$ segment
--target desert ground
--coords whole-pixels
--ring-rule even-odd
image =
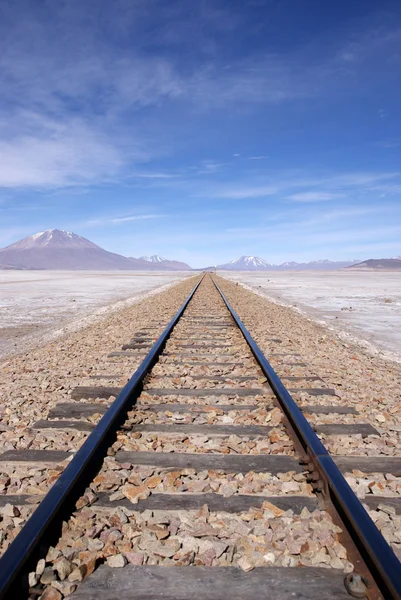
[[[190,272],[151,272],[25,271],[2,271],[0,275],[0,357],[19,352],[57,337],[61,333],[76,330],[84,325],[162,288],[190,276]],[[390,358],[401,360],[401,272],[345,271],[262,272],[220,272],[223,277],[243,283],[257,293],[292,307],[334,329],[347,339],[356,339],[373,351],[377,350]]]
[[[341,271],[244,272],[218,273],[224,277],[243,283],[262,295],[296,308],[311,317],[326,324],[346,337],[358,340],[373,351],[377,350],[387,357],[401,360],[401,272],[387,272],[343,270]]]
[[[62,333],[76,329],[103,316],[108,312],[119,308],[166,286],[192,275],[188,272],[99,272],[77,271],[14,271],[0,271],[0,357],[13,353],[17,353],[51,339]]]

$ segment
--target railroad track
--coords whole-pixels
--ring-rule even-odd
[[[48,482],[55,482],[0,560],[0,598],[37,598],[59,600],[69,595],[76,600],[147,599],[158,598],[185,600],[191,595],[198,599],[287,598],[401,598],[401,565],[342,476],[355,470],[401,476],[401,458],[385,457],[349,456],[330,456],[318,438],[346,434],[367,437],[378,433],[370,424],[359,422],[355,408],[347,407],[323,381],[306,371],[302,358],[282,350],[270,358],[298,373],[279,378],[251,337],[217,285],[218,278],[201,277],[190,296],[155,343],[152,329],[137,331],[121,348],[110,353],[111,373],[97,373],[72,391],[71,402],[59,404],[33,426],[51,441],[47,450],[10,450],[0,455],[0,474],[19,465],[31,478],[47,469]],[[32,514],[32,488],[24,495],[3,494],[0,498],[0,513],[12,529]],[[114,368],[117,360],[134,361],[145,352],[144,360],[126,385],[121,386],[124,375]],[[391,511],[400,512],[399,498],[372,497],[363,501],[372,510],[383,504]],[[72,452],[57,449],[57,431],[73,431]],[[349,425],[335,422],[339,414],[357,416]],[[302,392],[310,401],[298,404],[292,399]]]

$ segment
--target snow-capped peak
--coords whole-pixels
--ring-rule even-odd
[[[244,255],[237,259],[231,261],[223,265],[217,265],[217,268],[232,270],[266,270],[272,267],[268,262],[261,258],[256,256],[246,256]]]
[[[261,268],[265,268],[271,265],[268,262],[261,258],[256,256],[241,256],[240,258],[232,261],[228,264],[237,265],[242,265],[246,267]]]
[[[165,262],[167,259],[159,255],[154,255],[150,256],[142,256],[139,258],[148,262],[154,263],[158,263]]]
[[[42,231],[27,237],[11,245],[10,247],[20,250],[35,249],[50,247],[67,248],[98,248],[98,246],[85,238],[69,231],[54,229],[51,229]]]
[[[291,261],[280,264],[272,264],[257,256],[241,256],[240,258],[225,264],[217,266],[217,269],[228,270],[242,270],[246,271],[267,270],[300,270],[315,269],[326,270],[339,269],[350,265],[358,261],[332,261],[327,259],[323,259],[302,263]]]

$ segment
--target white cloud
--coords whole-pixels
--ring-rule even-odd
[[[132,174],[129,178],[133,178],[154,179],[172,179],[180,176],[177,174],[162,172],[149,172],[139,171],[141,172],[136,172]]]
[[[110,220],[111,223],[116,224],[126,222],[142,220],[155,219],[161,218],[165,216],[166,215],[158,214],[151,214],[149,215],[134,215],[114,218]]]
[[[110,216],[93,219],[75,225],[71,228],[78,227],[100,227],[110,225],[118,225],[123,223],[146,220],[150,220],[163,218],[166,216],[163,214],[145,214],[143,215],[130,215],[118,217]]]
[[[389,148],[390,149],[399,147],[401,144],[401,140],[399,139],[394,139],[390,140],[382,141],[380,145],[385,148]]]
[[[113,176],[124,165],[124,157],[117,147],[102,133],[93,129],[80,119],[69,119],[62,121],[56,121],[36,115],[28,115],[21,112],[19,130],[12,136],[4,136],[0,143],[0,187],[8,188],[31,187],[48,187],[87,184],[102,181]]]
[[[275,256],[277,249],[283,247],[282,241],[287,239],[281,260],[300,260],[301,256],[308,257],[307,260],[331,257],[351,259],[366,253],[362,258],[368,258],[374,255],[384,239],[391,254],[399,253],[401,228],[398,209],[397,222],[390,224],[384,215],[391,213],[396,214],[391,206],[362,207],[354,206],[332,210],[326,210],[326,205],[322,205],[320,213],[316,213],[315,209],[306,214],[306,207],[285,215],[281,221],[272,223],[268,221],[262,226],[235,228],[225,230],[226,240],[232,239],[248,253],[247,247],[257,247],[268,248],[268,251],[259,251],[259,255],[271,262],[276,260]]]
[[[248,160],[260,160],[267,159],[270,157],[267,155],[262,155],[258,156],[251,156],[246,159]]]
[[[209,185],[205,190],[197,191],[196,196],[231,199],[236,200],[267,197],[275,195],[280,197],[285,194],[284,198],[297,202],[315,202],[341,198],[354,193],[359,188],[360,193],[374,192],[381,188],[387,181],[391,182],[391,189],[396,190],[400,184],[396,181],[392,182],[401,176],[400,172],[355,172],[332,175],[313,174],[309,176],[298,171],[294,172],[281,172],[259,176],[255,181],[255,177],[251,180],[247,177],[247,181],[241,180],[237,182],[231,181],[224,184]]]
[[[211,159],[209,160],[202,160],[198,166],[189,167],[189,170],[193,173],[197,175],[208,175],[216,173],[224,169],[226,165],[225,163],[216,161]]]
[[[348,186],[353,187],[358,187],[369,186],[378,182],[396,178],[400,176],[401,172],[397,171],[391,172],[354,172],[346,174],[338,174],[334,176],[323,178],[321,181],[322,184],[332,185],[338,187],[344,187]]]
[[[302,192],[294,194],[287,196],[287,199],[297,202],[313,202],[328,201],[340,198],[343,196],[335,193],[314,191],[310,191],[308,192]]]
[[[225,187],[216,188],[208,193],[209,195],[217,198],[228,199],[234,199],[258,198],[275,195],[278,191],[278,188],[269,185],[255,186],[233,186],[232,184]]]
[[[311,235],[315,234],[324,236],[334,230],[348,234],[348,230],[344,230],[344,222],[348,223],[351,230],[357,222],[362,223],[362,217],[370,218],[374,215],[379,215],[383,213],[383,207],[348,206],[328,210],[324,204],[319,212],[314,208],[309,210],[305,207],[275,215],[270,218],[265,219],[265,224],[252,227],[238,227],[225,230],[234,235],[249,237],[259,237],[271,240],[275,238],[281,239],[287,237],[292,241],[296,238],[305,238],[309,240]],[[360,233],[365,237],[365,230]],[[367,232],[368,237],[371,232]]]
[[[375,185],[371,188],[374,191],[380,192],[383,195],[393,195],[400,196],[401,194],[401,183],[385,183],[381,184]]]

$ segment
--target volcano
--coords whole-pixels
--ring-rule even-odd
[[[25,238],[0,250],[0,269],[43,269],[66,270],[121,270],[148,269],[149,265],[144,261],[135,262],[118,254],[106,251],[89,240],[72,232],[55,229],[50,229]]]

